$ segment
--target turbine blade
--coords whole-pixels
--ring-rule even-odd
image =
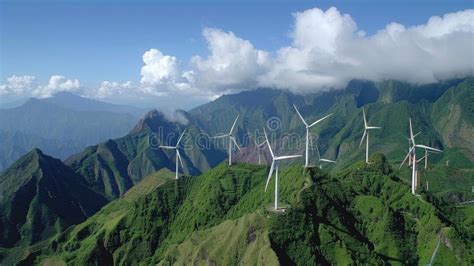
[[[316,149],[318,157],[318,160],[322,159],[321,158],[320,152],[317,143],[316,145]]]
[[[438,152],[443,152],[443,151],[438,149],[423,145],[414,145],[417,147],[433,151]]]
[[[305,125],[305,126],[309,126],[308,125],[298,110],[296,106],[296,105],[293,104],[294,108],[296,111],[298,115],[302,121]]]
[[[178,147],[182,138],[184,135],[186,131],[186,127],[180,136],[177,142],[176,147]]]
[[[310,127],[311,127],[317,124],[327,118],[331,116],[332,116],[332,114],[328,114],[330,115],[327,115],[324,117],[316,121],[309,126]]]
[[[405,162],[408,158],[415,147],[412,147],[409,151],[404,159],[401,164],[399,168],[400,170],[401,168]]]
[[[268,177],[266,182],[265,191],[265,193],[268,187],[269,182],[271,178],[274,168],[274,162],[275,164],[274,160],[271,165]]]
[[[177,147],[169,146],[159,146],[160,148],[165,149],[174,149]]]
[[[421,157],[421,158],[417,160],[417,163],[421,161],[427,157],[425,156]]]
[[[181,156],[179,151],[177,148],[176,152],[177,151],[178,158],[181,165],[183,169],[183,173],[184,171],[184,164],[183,164]]]
[[[367,129],[381,129],[381,127],[377,127],[369,126],[371,127],[367,127]]]
[[[268,145],[269,150],[272,157],[273,158],[275,158],[274,154],[270,145],[267,134],[265,130],[265,128],[263,128],[264,133],[267,145]]]
[[[293,158],[301,157],[303,155],[289,155],[285,156],[279,156],[274,158],[274,160],[283,160]]]
[[[237,143],[235,138],[231,136],[231,138],[230,136],[231,140],[238,149],[240,152],[241,150],[241,149]]]
[[[217,135],[209,138],[212,138],[210,139],[224,138],[230,135],[226,134],[222,134],[224,135]]]
[[[232,134],[234,128],[239,117],[239,115],[237,115],[236,119],[235,119],[233,124],[229,132],[229,135]]]
[[[412,141],[412,144],[415,145],[413,131],[411,118],[410,116],[409,121],[410,137]]]
[[[366,117],[365,110],[363,107],[363,116],[364,124],[364,128],[367,128],[367,122]]]
[[[326,159],[320,159],[320,161],[322,161],[332,163],[337,163],[337,162],[332,160]]]
[[[360,142],[359,147],[360,148],[366,135],[367,131],[364,127],[364,132]]]
[[[421,132],[422,131],[419,132],[413,136],[414,138],[418,136]]]

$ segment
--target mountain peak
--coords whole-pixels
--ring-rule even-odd
[[[172,123],[167,119],[163,113],[155,109],[150,111],[137,123],[137,125],[131,130],[131,134],[140,132],[147,128],[148,128],[153,131],[157,131],[160,127],[168,127],[172,125]]]
[[[105,199],[87,187],[81,178],[70,168],[57,159],[44,154],[40,149],[35,148],[18,160],[0,176],[0,204],[5,212],[0,215],[0,224],[4,225],[0,230],[0,247],[11,247],[22,241],[33,244],[62,231],[70,225],[79,223],[97,211],[106,203]],[[42,223],[29,223],[30,215]]]
[[[34,154],[41,155],[39,156],[44,156],[43,152],[38,148],[34,148],[28,153]]]

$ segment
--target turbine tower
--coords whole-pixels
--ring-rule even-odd
[[[262,150],[266,142],[266,140],[259,144],[256,139],[254,139],[254,143],[257,151],[258,157],[258,165],[261,165],[261,162]]]
[[[218,135],[211,138],[224,138],[228,137],[229,138],[228,149],[228,164],[231,165],[232,163],[232,144],[234,144],[239,150],[239,151],[241,150],[236,141],[234,136],[232,134],[233,131],[237,121],[239,117],[239,115],[237,115],[231,128],[229,132],[230,133]]]
[[[180,142],[182,138],[186,131],[186,128],[180,136],[175,146],[159,146],[160,148],[165,149],[176,150],[176,158],[175,175],[175,179],[178,179],[179,169],[178,161],[180,162],[184,172],[184,167],[180,154],[178,147],[179,149]]]
[[[278,209],[278,175],[279,165],[280,161],[293,158],[301,157],[303,155],[297,155],[279,156],[275,156],[270,145],[265,129],[264,130],[265,138],[271,155],[272,157],[272,162],[267,180],[266,182],[265,191],[266,192],[269,182],[272,176],[274,169],[275,171],[275,193],[274,200],[275,198],[274,206],[274,210],[277,211]]]
[[[364,128],[364,132],[360,142],[359,147],[360,148],[364,140],[365,137],[366,139],[366,162],[368,165],[369,161],[369,130],[374,129],[381,129],[381,127],[368,126],[365,111],[363,107],[363,112]]]
[[[309,125],[308,124],[304,119],[298,110],[296,106],[297,105],[293,105],[298,115],[304,124],[306,128],[306,135],[305,154],[305,165],[303,166],[308,167],[309,165],[309,129],[315,125],[319,123],[325,119],[332,115],[333,114],[330,114],[316,121]]]
[[[415,195],[417,182],[417,167],[416,152],[416,148],[422,148],[426,150],[429,150],[437,152],[442,152],[442,150],[437,149],[424,145],[416,144],[415,141],[415,135],[413,135],[413,130],[412,125],[411,118],[409,118],[409,122],[410,136],[412,146],[408,153],[402,162],[400,166],[400,168],[402,167],[404,163],[408,158],[410,155],[412,159],[412,184],[411,191],[413,195]]]

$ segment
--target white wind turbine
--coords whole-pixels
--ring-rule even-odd
[[[178,179],[179,169],[178,161],[180,162],[184,172],[184,167],[180,154],[179,149],[179,145],[182,138],[186,131],[186,128],[180,136],[176,144],[176,146],[158,146],[163,149],[167,149],[176,150],[176,158],[175,175],[175,179]]]
[[[261,164],[262,150],[266,142],[266,140],[259,144],[256,139],[254,139],[254,143],[257,151],[258,157],[258,162],[259,166]]]
[[[265,191],[266,192],[269,182],[272,176],[274,169],[275,171],[275,193],[274,199],[275,197],[274,208],[276,212],[278,209],[278,173],[279,165],[280,161],[293,158],[301,157],[303,155],[297,155],[279,156],[275,156],[270,145],[265,129],[264,130],[265,138],[271,155],[272,157],[272,162],[267,180],[266,182]]]
[[[406,137],[405,135],[405,137],[408,141],[409,146],[408,147],[408,151],[410,150],[412,146],[411,142],[411,138],[410,137]],[[412,163],[411,156],[408,159],[408,166],[411,166]],[[418,133],[414,135],[414,138],[418,136],[421,132],[422,131],[418,132]]]
[[[232,142],[239,150],[239,151],[241,150],[236,141],[234,136],[232,134],[234,128],[239,117],[239,115],[237,115],[236,119],[235,119],[233,124],[229,132],[229,133],[216,136],[212,137],[213,138],[224,138],[228,137],[229,138],[228,149],[228,164],[231,165],[232,163]]]
[[[411,118],[409,118],[409,122],[410,136],[412,146],[408,153],[402,162],[400,166],[400,168],[402,167],[404,163],[408,158],[410,155],[412,159],[412,184],[411,191],[414,196],[415,194],[417,182],[417,167],[416,152],[416,148],[422,148],[426,150],[429,150],[437,152],[442,152],[442,150],[436,149],[428,146],[417,144],[415,142],[415,135],[413,135],[413,130],[412,125]]]
[[[293,105],[298,115],[306,127],[306,135],[305,154],[305,165],[303,166],[308,167],[309,165],[309,129],[315,125],[319,123],[325,119],[332,115],[333,114],[330,114],[316,121],[309,125],[308,124],[304,119],[298,110],[296,106],[297,105]]]
[[[368,165],[369,161],[369,130],[374,129],[381,129],[381,127],[368,126],[365,111],[363,107],[363,112],[364,128],[364,132],[360,142],[359,148],[360,148],[364,140],[365,137],[366,139],[366,162]]]
[[[333,163],[337,163],[337,162],[332,160],[321,158],[321,156],[318,148],[316,145],[317,155],[318,153],[318,158],[319,168],[322,169],[322,165],[321,162]]]
[[[425,148],[424,150],[425,152],[424,156],[417,161],[417,163],[421,161],[422,160],[424,160],[424,169],[426,170],[428,166],[428,157],[429,153],[434,152],[438,152],[436,151],[432,151]]]

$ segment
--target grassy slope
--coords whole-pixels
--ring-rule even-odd
[[[448,237],[454,246],[443,251],[466,262],[472,259],[472,246],[468,245],[472,235],[464,224],[455,219],[446,219],[448,212],[429,203],[424,199],[412,196],[407,185],[395,176],[382,157],[375,156],[373,160],[379,162],[373,165],[355,164],[335,178],[315,168],[303,175],[301,166],[284,167],[280,173],[281,201],[291,206],[287,214],[275,216],[266,209],[272,201],[272,191],[263,192],[267,168],[251,165],[237,165],[230,167],[223,164],[199,177],[181,179],[177,182],[169,179],[170,173],[159,173],[154,177],[147,178],[122,198],[111,203],[92,218],[68,231],[51,242],[48,248],[43,250],[37,261],[61,260],[69,264],[98,263],[105,264],[113,262],[138,264],[171,263],[196,263],[237,264],[244,261],[251,263],[276,262],[272,253],[260,251],[272,249],[281,264],[304,264],[308,262],[358,263],[389,263],[398,264],[402,262],[424,263],[428,261],[437,242],[437,235],[441,228],[452,228]]]
[[[53,236],[74,224],[80,223],[96,212],[107,203],[105,199],[88,188],[74,171],[66,166],[59,160],[45,155],[39,150],[35,149],[21,158],[9,168],[5,172],[0,178],[0,246],[6,248],[16,247],[16,249],[0,251],[0,259],[5,254],[5,260],[14,259],[22,254],[27,246],[35,244]]]

